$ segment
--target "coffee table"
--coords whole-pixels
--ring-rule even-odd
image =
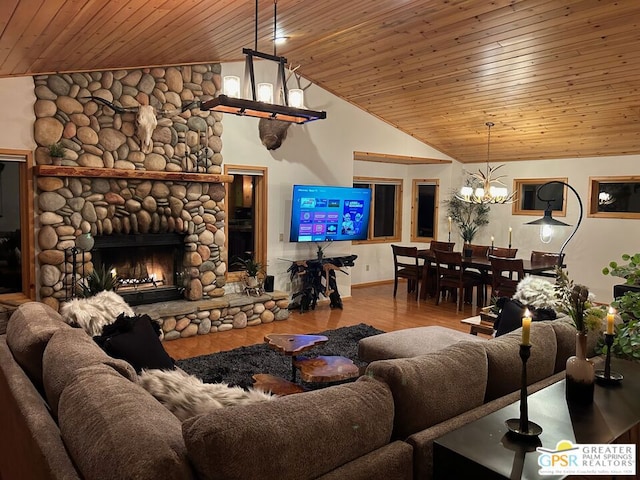
[[[301,376],[301,380],[305,382],[333,382],[350,379],[359,376],[359,367],[353,363],[351,359],[341,356],[320,356],[313,358],[298,357],[293,364],[300,369]]]
[[[269,346],[287,356],[291,356],[292,362],[292,382],[296,382],[296,368],[295,361],[298,354],[308,350],[317,345],[328,342],[328,337],[321,335],[291,334],[270,334],[263,337]]]

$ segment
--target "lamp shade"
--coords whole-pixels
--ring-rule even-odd
[[[223,80],[223,90],[224,94],[230,97],[236,98],[240,98],[240,78],[236,76],[225,76]]]

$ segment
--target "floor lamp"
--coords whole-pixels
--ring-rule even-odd
[[[572,186],[565,182],[553,180],[543,184],[536,190],[536,197],[541,201],[547,202],[547,206],[545,209],[543,218],[526,223],[526,225],[539,225],[541,229],[547,226],[551,227],[556,226],[571,226],[568,224],[553,218],[551,205],[556,199],[543,198],[541,195],[542,190],[548,185],[557,184],[566,186],[574,193],[577,199],[579,207],[579,216],[575,226],[572,232],[562,245],[558,257],[558,267],[562,267],[564,254],[563,253],[566,246],[576,233],[581,223],[583,216],[583,205],[580,197],[577,191]]]

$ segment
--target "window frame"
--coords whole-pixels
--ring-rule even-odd
[[[539,216],[544,215],[544,209],[524,209],[520,207],[520,200],[523,195],[523,185],[536,185],[540,186],[548,182],[557,181],[568,183],[568,179],[565,177],[551,177],[549,178],[517,178],[513,180],[513,191],[516,192],[516,199],[512,204],[512,215]],[[553,210],[553,217],[566,217],[567,193],[567,188],[565,184],[563,187],[563,193],[562,210]]]
[[[605,176],[589,177],[589,200],[587,212],[587,216],[593,218],[635,219],[640,219],[640,212],[625,212],[619,211],[599,212],[598,208],[600,185],[602,183],[621,183],[640,184],[640,176],[635,176],[630,175],[626,176]]]
[[[245,175],[252,175],[255,177],[254,206],[255,217],[254,224],[261,228],[255,228],[254,235],[254,247],[255,252],[254,259],[263,265],[266,270],[267,263],[267,242],[268,234],[267,230],[268,222],[268,167],[255,166],[224,164],[224,174],[231,175],[241,172]],[[229,257],[225,260],[227,265],[226,282],[238,282],[242,281],[244,271],[228,272],[229,262]],[[225,215],[228,220],[229,217],[229,206],[230,184],[225,182]],[[225,250],[228,257],[229,245],[229,229],[225,223]]]
[[[402,217],[403,195],[403,178],[401,178],[353,176],[352,185],[359,184],[368,184],[372,191],[371,198],[371,205],[370,220],[368,228],[368,236],[367,240],[360,240],[351,242],[355,245],[360,244],[370,244],[400,242],[402,238]],[[375,185],[389,185],[391,184],[396,186],[394,211],[394,236],[373,237],[375,218]]]
[[[429,242],[438,238],[439,210],[439,195],[440,191],[439,184],[439,179],[429,179],[423,178],[421,179],[413,179],[412,182],[411,227],[411,233],[410,240],[413,242]],[[418,187],[421,185],[435,185],[436,189],[435,191],[433,219],[434,219],[433,232],[433,237],[426,237],[418,236],[417,232],[418,216]]]

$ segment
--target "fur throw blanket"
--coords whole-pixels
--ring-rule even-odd
[[[232,387],[226,384],[219,383],[213,384],[205,384],[198,378],[179,369],[173,370],[154,370],[143,370],[138,379],[139,384],[182,421],[194,416],[227,406],[242,405],[272,400],[277,397],[259,390],[251,389],[247,391],[239,387]]]
[[[522,304],[537,309],[548,309],[555,310],[559,304],[554,285],[548,280],[533,276],[526,276],[518,283],[516,291],[512,298],[518,301]]]
[[[80,327],[91,336],[100,335],[104,326],[113,323],[119,315],[123,313],[128,316],[134,316],[134,312],[121,296],[112,291],[103,291],[89,298],[73,299],[62,304],[60,308],[60,312],[65,321],[71,325]]]

